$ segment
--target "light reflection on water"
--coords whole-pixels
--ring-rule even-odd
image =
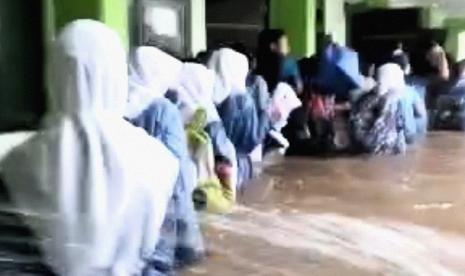
[[[281,164],[268,168],[263,176],[248,186],[241,198],[242,207],[238,207],[234,215],[222,217],[207,216],[206,236],[212,255],[206,263],[185,273],[188,275],[338,275],[465,275],[465,177],[465,136],[458,133],[435,133],[430,135],[423,145],[417,146],[406,156],[402,157],[311,159],[307,158],[289,159]]]

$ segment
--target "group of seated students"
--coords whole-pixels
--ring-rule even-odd
[[[280,30],[265,30],[260,34],[256,60],[239,44],[219,48],[203,54],[195,61],[184,62],[154,47],[145,46],[132,49],[127,62],[127,54],[117,34],[103,24],[90,20],[78,20],[65,27],[54,42],[50,57],[49,108],[41,129],[28,141],[11,152],[1,163],[1,173],[13,205],[23,214],[22,219],[38,239],[43,263],[50,268],[50,274],[78,276],[91,275],[173,275],[178,270],[197,263],[205,258],[206,252],[197,213],[204,212],[227,214],[233,210],[238,192],[254,175],[254,155],[262,156],[272,148],[286,148],[289,154],[313,154],[350,149],[371,154],[396,154],[405,152],[407,145],[420,139],[426,131],[427,113],[423,98],[415,86],[406,84],[405,71],[394,61],[378,67],[376,80],[362,75],[341,102],[333,91],[319,81],[321,60],[311,59],[298,63],[289,56],[289,47],[285,33]],[[464,72],[448,96],[454,97],[463,91]],[[331,43],[331,51],[349,50]],[[440,106],[446,106],[447,99],[439,97]]]
[[[386,154],[404,154],[408,146],[421,141],[429,130],[465,130],[465,62],[459,62],[455,71],[447,59],[445,51],[437,43],[432,43],[431,50],[427,51],[424,58],[429,67],[420,74],[414,74],[407,55],[400,46],[377,68],[373,65],[361,74],[358,64],[336,60],[351,68],[337,68],[344,73],[332,75],[327,82],[325,62],[329,62],[326,53],[332,53],[339,58],[349,55],[354,50],[329,42],[321,52],[310,58],[303,58],[299,63],[304,88],[300,98],[304,104],[291,114],[288,125],[283,131],[291,146],[286,152],[290,155],[296,155],[363,154],[381,155]],[[331,82],[341,84],[350,75],[350,71],[358,71],[359,80],[353,80],[351,85],[342,86],[342,91],[331,88]]]
[[[270,135],[278,137],[291,111],[301,104],[292,87],[279,81],[270,89],[263,78],[251,70],[248,57],[228,46],[211,51],[204,63],[184,62],[154,47],[144,46],[131,50],[128,56],[117,34],[102,23],[90,20],[78,20],[66,26],[53,43],[49,63],[49,109],[40,130],[30,139],[10,152],[1,162],[1,173],[13,207],[21,212],[21,218],[37,239],[39,247],[37,251],[44,265],[50,269],[50,275],[122,275],[173,275],[176,271],[201,261],[206,253],[197,214],[203,212],[226,214],[232,211],[236,198],[236,191],[254,175],[252,153],[261,151]]]

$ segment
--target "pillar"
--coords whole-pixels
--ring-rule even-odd
[[[191,6],[190,10],[191,12],[190,17],[191,23],[189,52],[194,56],[207,48],[207,43],[206,20],[206,0],[191,0],[190,5]]]
[[[422,27],[427,28],[441,28],[444,26],[444,22],[446,18],[446,16],[444,12],[439,8],[434,6],[432,6],[423,8],[422,7],[421,14]]]
[[[447,31],[447,37],[445,47],[446,51],[450,53],[454,57],[456,61],[459,61],[465,59],[465,19],[447,19],[444,24]]]
[[[100,17],[99,19],[107,25],[119,33],[126,47],[129,47],[129,23],[128,19],[129,11],[129,1],[125,0],[98,0],[101,4]]]
[[[324,1],[324,28],[325,34],[331,34],[334,41],[340,45],[345,46],[346,44],[346,32],[347,34],[346,25],[345,0],[330,0],[328,1]]]
[[[316,0],[270,0],[270,28],[281,28],[285,30],[289,38],[292,52],[296,57],[309,56],[315,53],[316,43]]]

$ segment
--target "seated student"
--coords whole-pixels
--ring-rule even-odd
[[[402,109],[402,114],[404,122],[405,130],[405,136],[407,144],[411,144],[420,139],[426,134],[427,130],[427,113],[425,103],[424,101],[413,87],[406,85],[404,90],[400,97]]]
[[[439,129],[460,130],[465,130],[465,60],[458,62],[458,70],[457,79],[453,81],[453,83],[447,94],[439,96],[437,103],[438,110],[435,122],[435,128]]]
[[[246,46],[240,43],[235,43],[231,45],[232,49],[244,55],[248,58],[249,64],[249,72],[246,81],[247,90],[251,95],[254,100],[258,114],[258,116],[269,109],[271,104],[271,100],[270,93],[268,85],[266,81],[262,76],[257,74],[256,69],[257,65],[257,61],[255,57],[247,50]],[[252,162],[261,162],[263,159],[265,145],[261,144],[252,152],[251,157]]]
[[[406,152],[406,143],[404,133],[404,123],[402,115],[402,109],[399,96],[405,88],[403,84],[404,75],[402,69],[396,64],[389,63],[382,66],[378,69],[377,76],[378,85],[373,91],[363,95],[355,102],[351,111],[351,119],[350,119],[352,135],[357,151],[365,152],[376,155],[389,154],[400,154]]]
[[[251,54],[243,44],[239,43],[234,43],[231,48],[247,57],[249,64],[249,72],[246,79],[246,85],[254,100],[257,107],[257,111],[263,111],[268,109],[271,101],[269,88],[267,82],[261,75],[257,74],[257,61],[255,57]]]
[[[182,267],[193,264],[202,258],[204,253],[203,242],[192,199],[192,193],[196,186],[193,169],[189,156],[183,122],[177,107],[164,97],[169,87],[175,87],[183,66],[182,62],[154,47],[139,47],[134,52],[130,67],[129,98],[127,109],[127,117],[133,124],[146,130],[148,134],[162,141],[165,145],[179,160],[181,169],[165,219],[162,230],[160,240],[154,253],[150,260],[152,265],[148,270],[164,273],[171,273],[176,268]]]
[[[405,77],[400,84],[406,88],[403,91],[400,95],[402,110],[402,114],[405,127],[405,136],[408,144],[412,144],[426,134],[427,128],[427,114],[425,102],[417,87],[406,84],[405,78],[408,76],[408,70],[410,67],[406,58],[402,56],[393,56],[393,63],[398,64],[404,72]]]
[[[225,134],[224,128],[213,100],[213,93],[216,77],[213,71],[200,64],[186,63],[183,67],[179,86],[175,89],[178,96],[178,106],[181,112],[187,134],[190,154],[196,169],[197,188],[194,193],[194,199],[197,210],[204,210],[214,213],[229,213],[236,202],[236,185],[235,181],[237,177],[234,147]],[[207,133],[206,129],[211,131]]]
[[[152,254],[159,238],[160,230],[176,178],[179,172],[179,163],[173,155],[161,142],[123,120],[123,114],[128,92],[128,78],[125,50],[117,34],[102,23],[89,20],[78,20],[66,26],[54,43],[51,60],[51,107],[42,131],[8,155],[2,164],[2,174],[17,207],[26,213],[38,215],[27,222],[42,241],[41,246],[49,264],[57,275],[140,275],[148,257]]]
[[[270,121],[266,110],[257,111],[256,103],[246,88],[246,80],[249,70],[248,60],[245,56],[229,48],[224,48],[215,52],[209,62],[209,67],[216,72],[217,79],[215,85],[215,101],[227,136],[233,144],[237,152],[238,176],[238,182],[239,186],[252,178],[253,174],[253,169],[250,157],[251,152],[259,145],[263,143],[266,134],[270,128]]]

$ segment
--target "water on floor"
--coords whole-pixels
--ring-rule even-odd
[[[429,136],[423,144],[412,149],[407,156],[400,157],[309,159],[287,159],[282,163],[268,168],[260,179],[249,185],[242,195],[240,204],[231,216],[208,216],[204,218],[210,257],[204,264],[186,271],[184,275],[240,275],[419,275],[465,275],[465,136],[455,133],[434,133]]]

